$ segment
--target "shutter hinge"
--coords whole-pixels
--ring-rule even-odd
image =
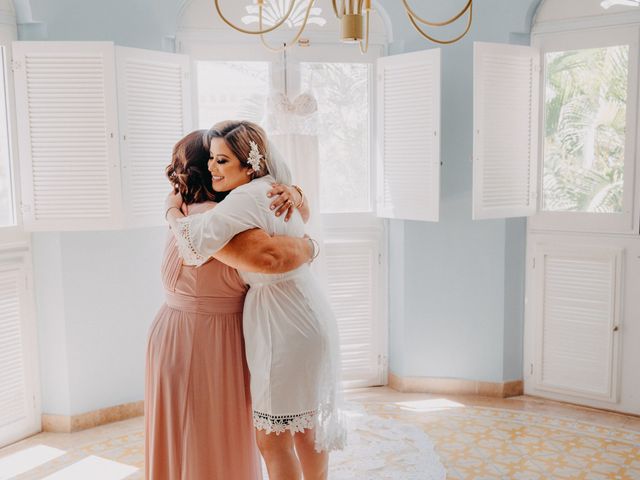
[[[532,259],[532,268],[535,269],[536,267],[536,259],[534,256]]]
[[[382,263],[382,255],[380,252],[378,255],[378,264],[381,265]]]
[[[534,368],[533,363],[530,363],[530,375],[533,375]]]
[[[22,68],[22,63],[16,60],[12,60],[11,65],[12,71],[14,72]]]
[[[379,356],[378,354],[378,365],[382,367],[386,368],[387,364],[387,356],[385,355],[380,354]]]

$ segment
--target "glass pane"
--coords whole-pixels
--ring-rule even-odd
[[[320,170],[320,208],[323,213],[358,212],[371,211],[370,187],[371,183],[370,139],[369,125],[370,121],[370,64],[348,63],[301,63],[302,90],[312,91],[318,100],[318,123]]]
[[[4,53],[4,47],[0,47],[0,226],[10,226],[15,225],[16,221],[14,211],[14,194],[12,186],[10,157],[9,142],[8,118],[6,100],[7,100]]]
[[[223,62],[199,61],[197,65],[199,128],[209,128],[217,122],[225,120],[250,120],[258,123],[263,120],[265,97],[269,90],[269,64],[265,62]]]
[[[623,207],[624,158],[629,46],[624,46],[546,53],[545,128],[543,179],[543,209],[549,211],[620,213]]]

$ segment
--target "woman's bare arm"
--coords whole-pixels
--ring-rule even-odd
[[[259,229],[250,229],[236,235],[221,249],[216,252],[213,257],[233,268],[248,272],[267,273],[283,273],[294,269],[311,260],[314,254],[312,242],[307,238],[280,236],[272,237],[264,231]],[[177,220],[184,217],[181,204],[182,200],[179,194],[169,194],[166,204],[167,210],[166,218],[172,229],[177,228]],[[189,213],[201,213],[212,208],[214,204],[203,204],[189,206]]]
[[[242,232],[233,237],[231,241],[214,255],[216,259],[236,269],[249,272],[266,273],[284,273],[295,269],[311,260],[313,253],[313,246],[308,238],[302,238],[282,236],[271,237],[268,233],[260,229],[253,229]]]

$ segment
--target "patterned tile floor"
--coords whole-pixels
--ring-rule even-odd
[[[604,412],[528,397],[499,399],[471,396],[405,394],[383,387],[349,392],[349,400],[361,404],[369,413],[418,426],[432,439],[451,480],[509,479],[565,479],[596,480],[601,479],[640,480],[640,418]],[[126,479],[142,479],[143,447],[143,425],[141,417],[72,434],[42,433],[0,450],[0,466],[3,458],[38,445],[44,445],[65,451],[59,456],[14,477],[3,476],[0,469],[0,479],[13,478],[20,480],[40,479],[89,457],[108,460],[140,468]]]

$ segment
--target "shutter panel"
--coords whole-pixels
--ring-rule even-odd
[[[81,230],[115,228],[121,224],[121,194],[118,147],[114,50],[113,44],[105,42],[13,42],[16,102],[21,168],[23,215],[25,228],[29,230]]]
[[[33,327],[33,318],[27,291],[27,275],[24,263],[24,257],[16,255],[7,257],[0,256],[0,447],[39,431],[40,427],[40,418],[34,396],[37,379],[33,369],[36,361],[35,331]]]
[[[382,374],[378,360],[379,342],[380,332],[377,331],[381,322],[378,320],[379,310],[376,296],[377,282],[380,277],[377,259],[378,255],[377,240],[355,239],[350,241],[338,240],[325,240],[324,245],[325,249],[329,299],[339,327],[342,361],[342,379],[347,387],[360,387],[380,385]]]
[[[538,309],[537,360],[537,382],[540,389],[614,402],[617,401],[618,327],[619,323],[621,280],[621,250],[594,247],[563,247],[540,245],[538,249],[536,264],[539,265],[536,290],[541,293]]]
[[[119,110],[122,145],[123,193],[128,226],[164,225],[164,202],[170,188],[164,169],[170,163],[173,146],[191,128],[190,84],[189,75],[190,64],[188,56],[121,47],[116,47]]]
[[[377,190],[378,216],[401,219],[431,221],[439,221],[440,166],[440,49],[424,51],[381,58],[377,62],[378,74],[377,117],[378,121]]]
[[[482,43],[474,43],[474,140],[473,187],[473,219],[479,219],[527,216],[536,213],[539,88],[540,57],[538,51],[530,47]]]

